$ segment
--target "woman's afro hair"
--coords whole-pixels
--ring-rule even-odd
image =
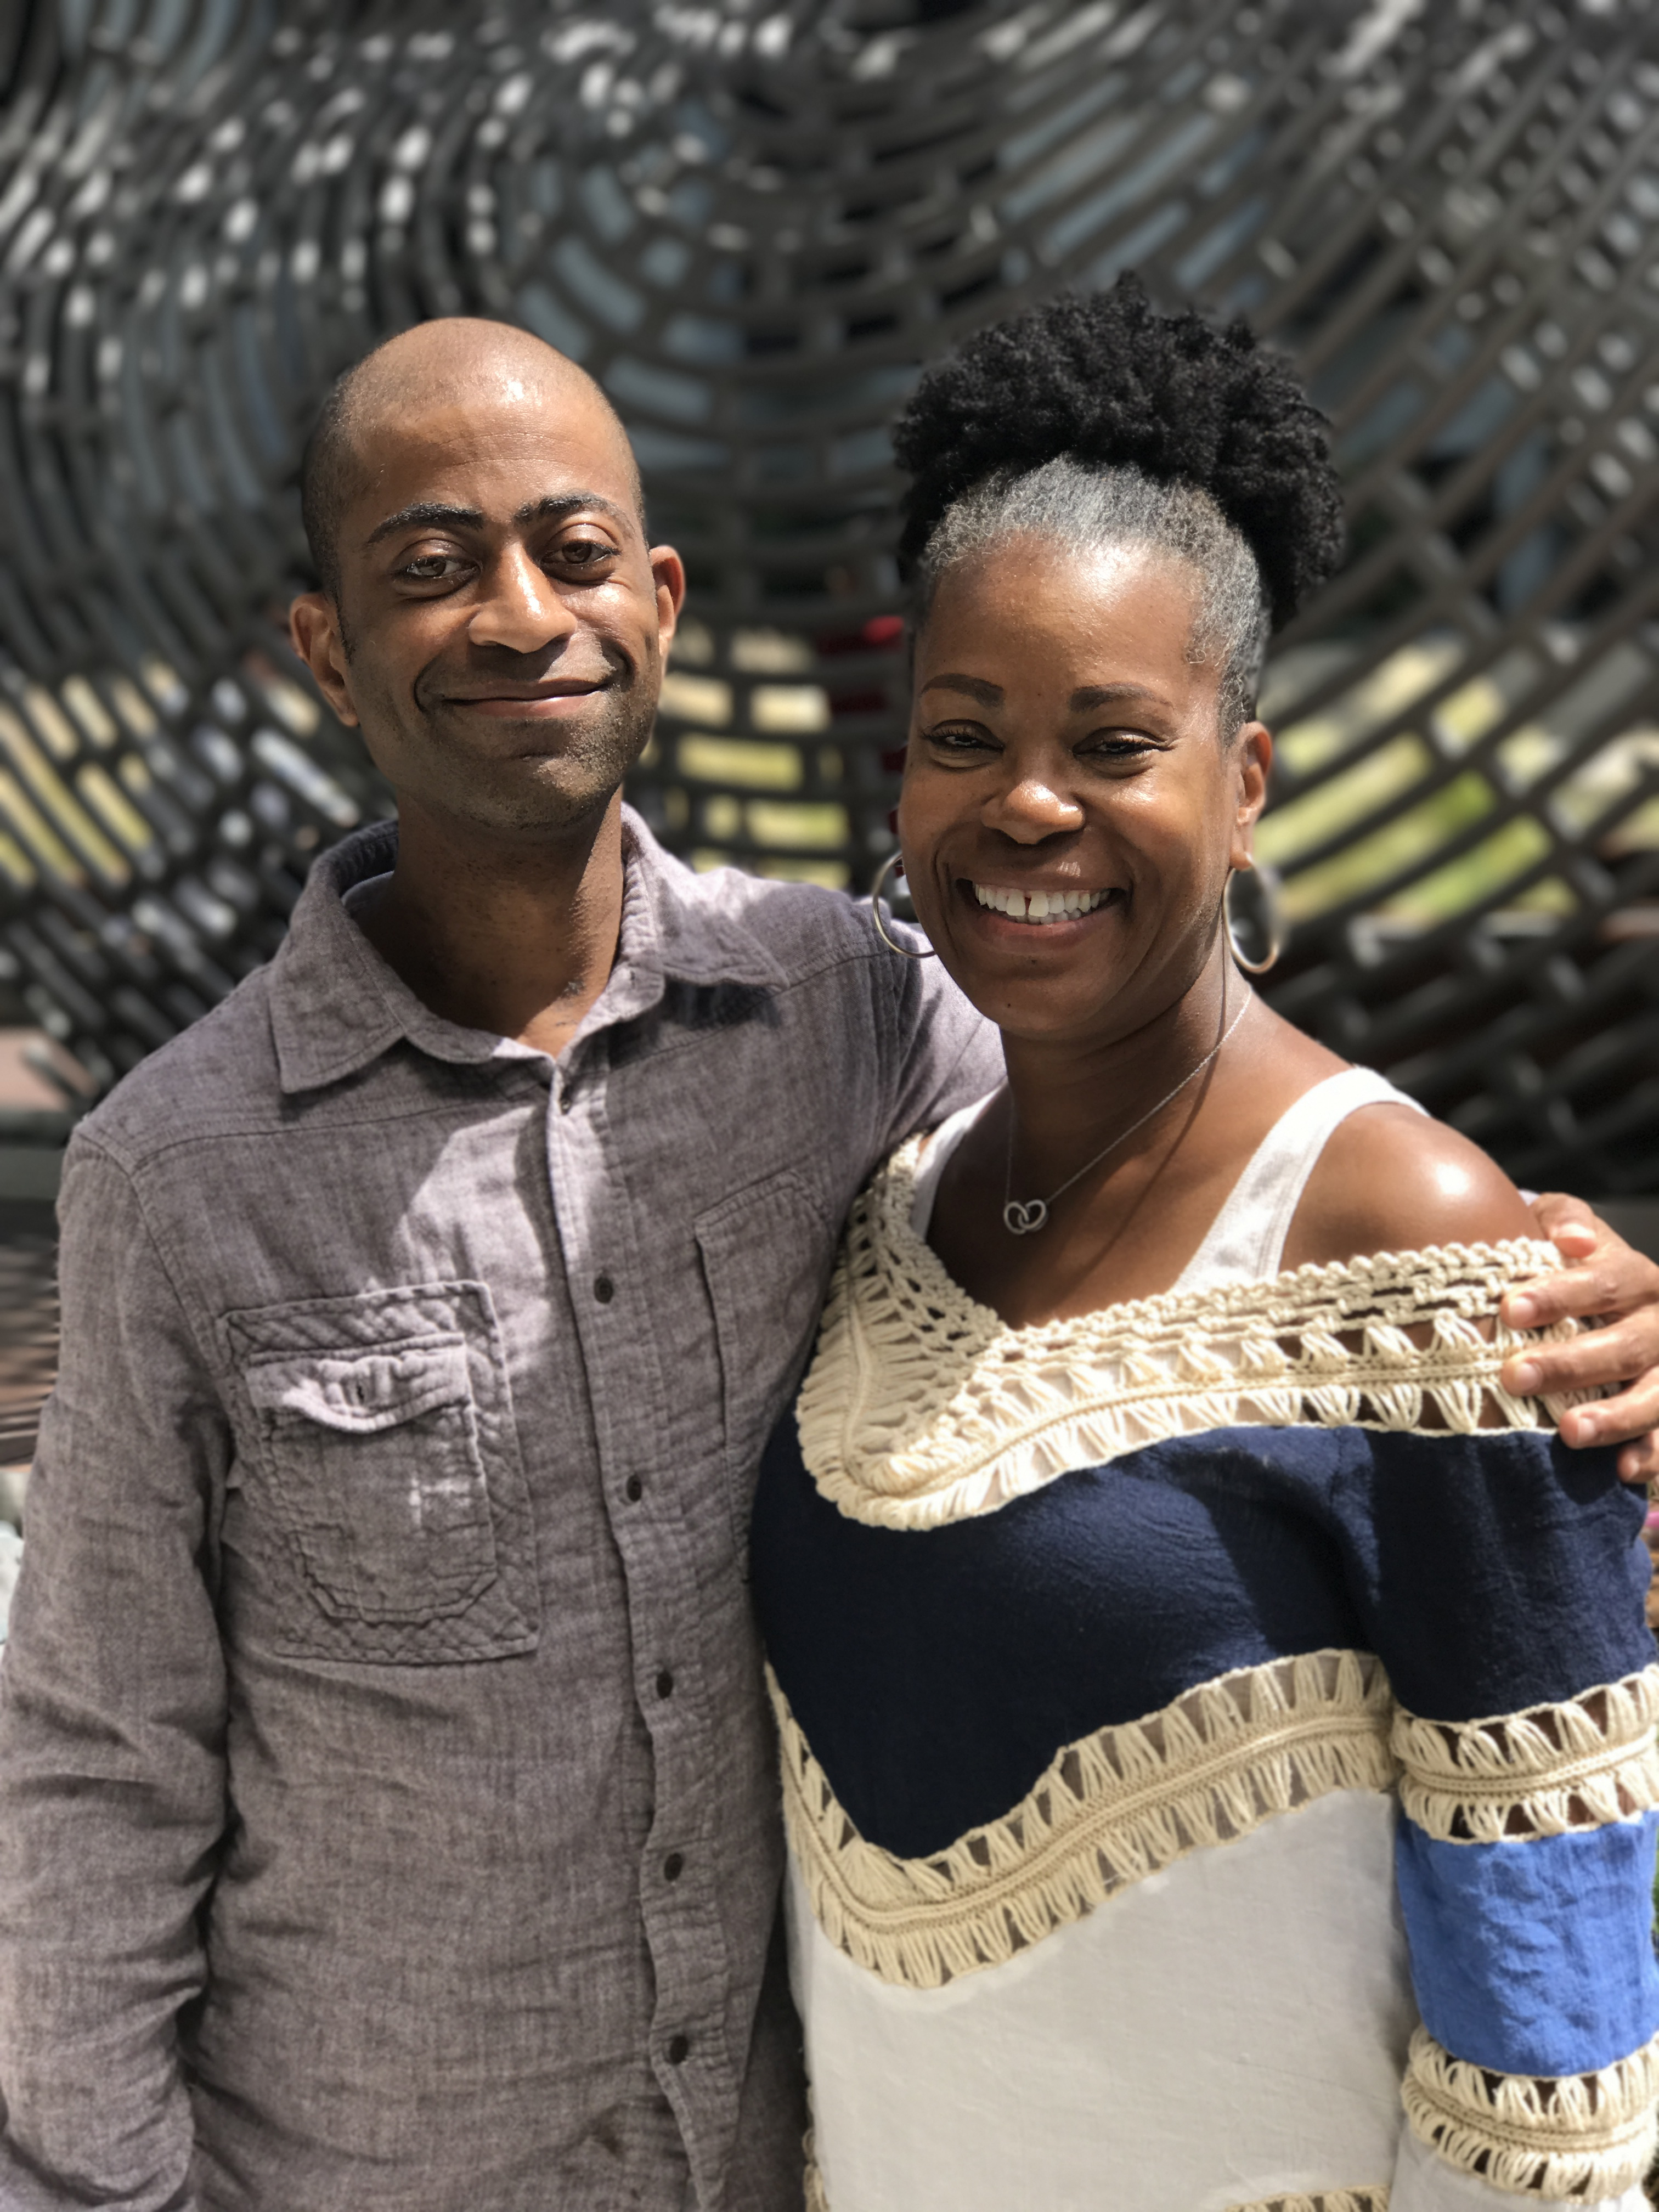
[[[1156,481],[1180,481],[1206,491],[1253,550],[1276,629],[1339,565],[1344,545],[1341,495],[1328,452],[1326,421],[1302,392],[1287,364],[1261,346],[1243,321],[1221,330],[1190,311],[1167,317],[1156,313],[1138,276],[1126,272],[1107,292],[1064,295],[978,333],[923,378],[894,428],[895,454],[914,480],[905,499],[900,564],[909,574],[950,505],[992,474],[1022,475],[1063,455],[1085,464],[1133,467]]]

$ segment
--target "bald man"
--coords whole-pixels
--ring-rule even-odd
[[[173,2212],[785,2212],[801,2191],[799,2057],[774,1935],[781,1856],[773,1759],[742,1567],[751,1469],[810,1341],[841,1218],[868,1170],[899,1139],[990,1087],[1000,1061],[937,969],[891,957],[849,902],[811,889],[689,872],[663,856],[618,793],[647,735],[685,580],[672,550],[649,544],[627,438],[592,382],[536,340],[488,323],[436,322],[393,340],[336,389],[307,459],[305,511],[322,587],[294,605],[295,644],[398,793],[398,823],[359,833],[318,863],[278,957],[132,1076],[76,1133],[62,1198],[64,1358],[31,1488],[27,1558],[0,1688],[0,2208]],[[1555,1296],[1611,1312],[1652,1297],[1652,1271],[1609,1244]],[[1581,1372],[1631,1374],[1655,1357],[1651,1313],[1577,1349]],[[1606,1418],[1645,1427],[1643,1397]]]

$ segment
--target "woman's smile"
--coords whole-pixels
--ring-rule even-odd
[[[1078,884],[1019,885],[991,878],[957,877],[953,884],[953,930],[965,939],[976,939],[987,952],[1030,954],[1039,942],[1048,956],[1072,955],[1108,927],[1121,928],[1130,901],[1127,890],[1121,886],[1085,889]]]
[[[975,880],[968,885],[978,904],[1023,927],[1048,926],[1080,921],[1108,903],[1121,901],[1127,895],[1117,889],[1087,890],[1068,886],[1052,888],[1018,888]]]

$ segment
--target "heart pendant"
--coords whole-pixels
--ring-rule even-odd
[[[1010,1233],[1019,1237],[1042,1230],[1047,1221],[1048,1209],[1047,1203],[1039,1198],[1030,1201],[1007,1200],[1003,1210],[1005,1225]]]

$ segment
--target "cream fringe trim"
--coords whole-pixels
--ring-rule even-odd
[[[1227,2212],[1388,2212],[1391,2191],[1388,2185],[1319,2192],[1316,2195],[1284,2195],[1227,2207]]]
[[[1553,1246],[1525,1241],[1381,1255],[1129,1304],[1033,1328],[1013,1329],[960,1288],[908,1223],[920,1139],[902,1146],[855,1201],[797,1412],[803,1456],[821,1492],[851,1518],[890,1528],[921,1528],[988,1512],[1066,1473],[1176,1436],[1237,1424],[1358,1425],[1397,1431],[1540,1428],[1573,1400],[1516,1401],[1498,1387],[1498,1369],[1519,1343],[1573,1334],[1571,1322],[1526,1337],[1497,1322],[1497,1301],[1510,1285],[1560,1265]],[[1432,1340],[1419,1347],[1406,1330],[1427,1326]]]
[[[1442,1841],[1479,1844],[1528,1836],[1554,1835],[1614,1822],[1659,1807],[1659,1665],[1566,1702],[1462,1724],[1422,1720],[1401,1710],[1393,1723],[1392,1747],[1403,1769],[1400,1794],[1404,1811],[1427,1834]]]
[[[1651,2164],[1659,2132],[1654,2111],[1659,2098],[1659,2037],[1628,2058],[1587,2076],[1538,2081],[1490,2072],[1454,2058],[1420,2027],[1413,2035],[1402,2097],[1413,2132],[1449,2163],[1497,2188],[1555,2201],[1614,2199],[1642,2179]]]
[[[1237,1840],[1273,1817],[1338,1790],[1387,1790],[1396,1777],[1388,1741],[1391,1692],[1379,1662],[1369,1655],[1328,1650],[1223,1674],[1143,1721],[1104,1729],[1060,1752],[1018,1808],[927,1858],[902,1859],[864,1840],[841,1808],[769,1669],[767,1675],[781,1736],[784,1805],[791,1845],[816,1917],[830,1942],[883,1981],[925,1989],[997,1964],[1193,1850]]]
[[[813,2130],[809,2128],[805,2137],[804,2147],[805,2156],[804,2197],[805,2212],[830,2212],[820,2171],[816,2162]]]
[[[1320,2192],[1316,2195],[1286,2195],[1229,2206],[1226,2212],[1388,2212],[1391,2191],[1387,2185]],[[820,2172],[813,2160],[811,2137],[809,2131],[806,2146],[807,2160],[805,2184],[805,2212],[830,2212]]]

